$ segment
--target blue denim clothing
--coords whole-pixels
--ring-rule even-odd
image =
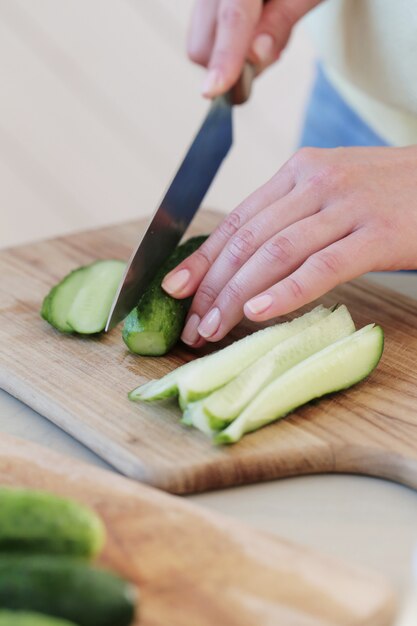
[[[328,80],[320,64],[318,63],[316,77],[307,107],[299,146],[305,146],[325,148],[330,148],[342,146],[384,146],[389,145],[377,135],[343,99]]]

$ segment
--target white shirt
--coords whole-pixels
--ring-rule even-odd
[[[305,21],[315,42],[327,76],[348,104],[386,141],[394,145],[405,145],[417,143],[417,0],[326,0],[307,16]]]

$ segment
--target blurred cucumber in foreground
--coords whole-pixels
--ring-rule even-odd
[[[25,489],[14,489],[4,487],[0,489],[0,552],[42,553],[71,555],[90,559],[97,555],[102,549],[105,536],[104,526],[96,514],[88,508],[74,501],[56,496],[47,492]]]
[[[0,605],[3,609],[36,612],[64,619],[81,626],[129,626],[134,620],[136,592],[132,585],[111,572],[93,567],[79,560],[61,556],[39,555],[26,556],[18,555],[2,555],[0,559]]]
[[[140,298],[138,304],[125,319],[122,335],[124,341],[130,351],[137,354],[147,356],[159,356],[168,352],[178,341],[182,331],[187,313],[191,303],[191,298],[181,300],[173,298],[162,289],[161,284],[165,275],[201,246],[208,236],[200,236],[191,238],[177,247],[173,253],[161,267]]]
[[[77,626],[74,622],[52,617],[38,613],[18,611],[8,611],[0,609],[0,626]]]

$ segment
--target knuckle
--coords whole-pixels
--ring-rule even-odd
[[[297,14],[294,8],[294,4],[292,0],[288,1],[284,1],[277,4],[275,9],[274,22],[286,26],[289,30],[293,27],[297,20]]]
[[[336,253],[327,251],[322,251],[311,256],[308,262],[311,267],[320,274],[338,274],[341,269],[341,261],[340,257]]]
[[[294,250],[294,246],[288,238],[282,235],[279,235],[265,243],[261,249],[261,253],[265,261],[269,263],[274,263],[278,262],[283,263],[287,263],[292,258]]]
[[[230,281],[225,290],[225,294],[227,301],[237,304],[241,305],[243,302],[243,289],[241,285],[236,281]]]
[[[232,239],[228,247],[228,254],[232,261],[239,264],[243,262],[252,255],[255,249],[255,237],[253,233],[250,229],[241,229]]]
[[[304,298],[305,290],[299,279],[293,277],[289,277],[286,282],[288,290],[293,298],[298,299],[302,299]]]
[[[209,306],[214,302],[218,294],[216,290],[208,283],[204,283],[200,285],[200,286],[196,295],[199,301],[204,307]]]
[[[207,268],[211,266],[213,262],[210,255],[206,250],[204,244],[194,252],[193,257],[193,258],[197,265],[202,265],[202,266]]]
[[[219,226],[219,232],[225,237],[229,238],[236,234],[240,227],[241,220],[239,214],[235,212],[233,212],[227,216]]]

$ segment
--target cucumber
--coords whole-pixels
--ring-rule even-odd
[[[100,332],[104,329],[113,299],[125,268],[125,263],[117,260],[105,260],[95,262],[87,266],[78,268],[69,274],[59,283],[55,285],[44,299],[41,310],[41,316],[59,331],[67,333],[94,334]]]
[[[330,315],[331,311],[320,305],[311,311],[289,322],[278,324],[260,330],[233,343],[222,350],[185,364],[158,380],[149,382],[138,387],[129,393],[130,400],[135,401],[139,400],[148,402],[180,394],[182,407],[199,399],[227,383],[269,350],[276,345],[322,318]]]
[[[53,326],[59,331],[69,333],[73,332],[72,328],[68,323],[67,319],[70,308],[75,297],[79,290],[84,279],[84,273],[86,268],[82,267],[73,271],[64,278],[61,282],[54,286],[44,300],[41,311],[41,315]]]
[[[136,594],[133,586],[112,573],[92,567],[79,560],[66,557],[43,555],[22,556],[18,555],[2,555],[0,559],[0,606],[7,609],[42,613],[71,621],[80,626],[128,626],[133,621]]]
[[[339,339],[353,333],[356,327],[346,306],[342,305],[328,316],[316,322],[302,331],[280,343],[227,384],[201,401],[203,411],[208,415],[208,423],[213,430],[220,430],[236,418],[256,395],[273,380],[298,363]]]
[[[4,611],[0,609],[0,626],[77,626],[72,622],[52,617],[38,613],[15,611]]]
[[[104,528],[100,519],[89,509],[73,501],[58,497],[46,492],[23,489],[0,488],[0,552],[43,553],[65,554],[87,558],[92,558],[100,552],[104,543]]]
[[[280,376],[263,389],[235,420],[224,430],[218,433],[214,438],[216,444],[229,444],[240,440],[244,434],[255,430],[286,415],[298,407],[316,398],[351,386],[368,376],[377,365],[383,352],[384,336],[381,327],[371,324],[358,331],[335,342],[296,365]]]
[[[191,298],[179,300],[172,297],[162,289],[161,284],[165,275],[196,250],[206,240],[208,236],[198,236],[190,239],[178,246],[174,252],[161,267],[141,297],[136,307],[129,314],[125,320],[122,335],[124,341],[130,351],[136,354],[151,356],[159,356],[165,354],[177,343],[182,331],[185,318],[191,303]]]
[[[95,262],[86,268],[83,275],[84,279],[68,311],[67,322],[74,331],[81,334],[94,334],[102,331],[105,327],[112,303],[126,266],[125,262],[114,260],[104,260]]]
[[[189,403],[183,414],[181,421],[184,424],[188,426],[193,426],[205,434],[211,436],[217,433],[219,429],[213,428],[212,421],[203,408],[203,401],[196,401],[198,402]]]

